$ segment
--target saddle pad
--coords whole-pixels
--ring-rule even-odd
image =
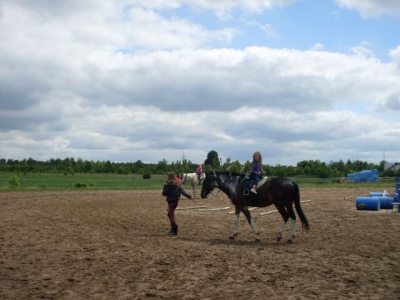
[[[266,175],[265,177],[264,177],[261,179],[259,181],[256,187],[257,188],[258,188],[264,184],[268,178]]]

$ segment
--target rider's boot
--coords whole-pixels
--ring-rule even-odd
[[[176,236],[178,232],[178,225],[174,225],[176,226],[172,226],[171,231],[169,235],[174,236]]]

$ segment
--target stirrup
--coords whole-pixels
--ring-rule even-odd
[[[243,194],[244,196],[248,196],[249,194],[249,188],[248,190],[247,188],[243,190]]]

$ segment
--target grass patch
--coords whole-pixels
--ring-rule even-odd
[[[151,175],[151,179],[143,179],[141,174],[130,174],[126,175],[120,174],[83,174],[75,173],[74,176],[66,176],[63,174],[46,174],[30,173],[24,174],[4,173],[0,173],[0,191],[4,191],[19,190],[23,191],[38,190],[73,190],[77,189],[94,190],[161,190],[166,180],[167,175]],[[379,182],[363,183],[339,184],[335,178],[311,178],[295,177],[291,179],[297,183],[302,188],[353,188],[366,187],[378,191],[395,187],[395,177],[390,177],[379,178]],[[187,182],[185,189],[191,190],[191,186]]]
[[[154,190],[161,189],[166,180],[167,175],[152,175],[152,178],[144,180],[143,179],[141,174],[130,175],[110,174],[76,174],[70,177],[63,174],[40,174],[34,173],[15,175],[17,174],[4,173],[0,173],[0,191],[20,190],[24,191],[35,190],[73,190],[79,188],[83,188],[86,190]],[[13,188],[9,185],[10,177],[13,176]]]

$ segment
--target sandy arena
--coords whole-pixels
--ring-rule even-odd
[[[252,230],[242,214],[239,237],[234,241],[227,239],[234,229],[234,215],[227,213],[233,209],[215,211],[177,210],[179,233],[177,237],[167,236],[169,229],[165,200],[160,191],[76,191],[54,192],[0,192],[0,299],[192,299],[358,299],[400,299],[400,214],[385,209],[377,212],[356,210],[355,203],[356,196],[369,196],[370,189],[302,188],[301,199],[312,201],[301,205],[312,228],[309,233],[302,232],[299,218],[297,224],[297,237],[293,245],[285,243],[291,231],[287,224],[283,242],[278,243],[275,238],[281,222],[280,214],[276,213],[260,216],[261,212],[277,209],[272,207],[254,210],[252,214],[261,232],[261,243],[255,243]],[[178,207],[204,206],[218,208],[232,206],[227,198],[189,200],[183,197]]]

